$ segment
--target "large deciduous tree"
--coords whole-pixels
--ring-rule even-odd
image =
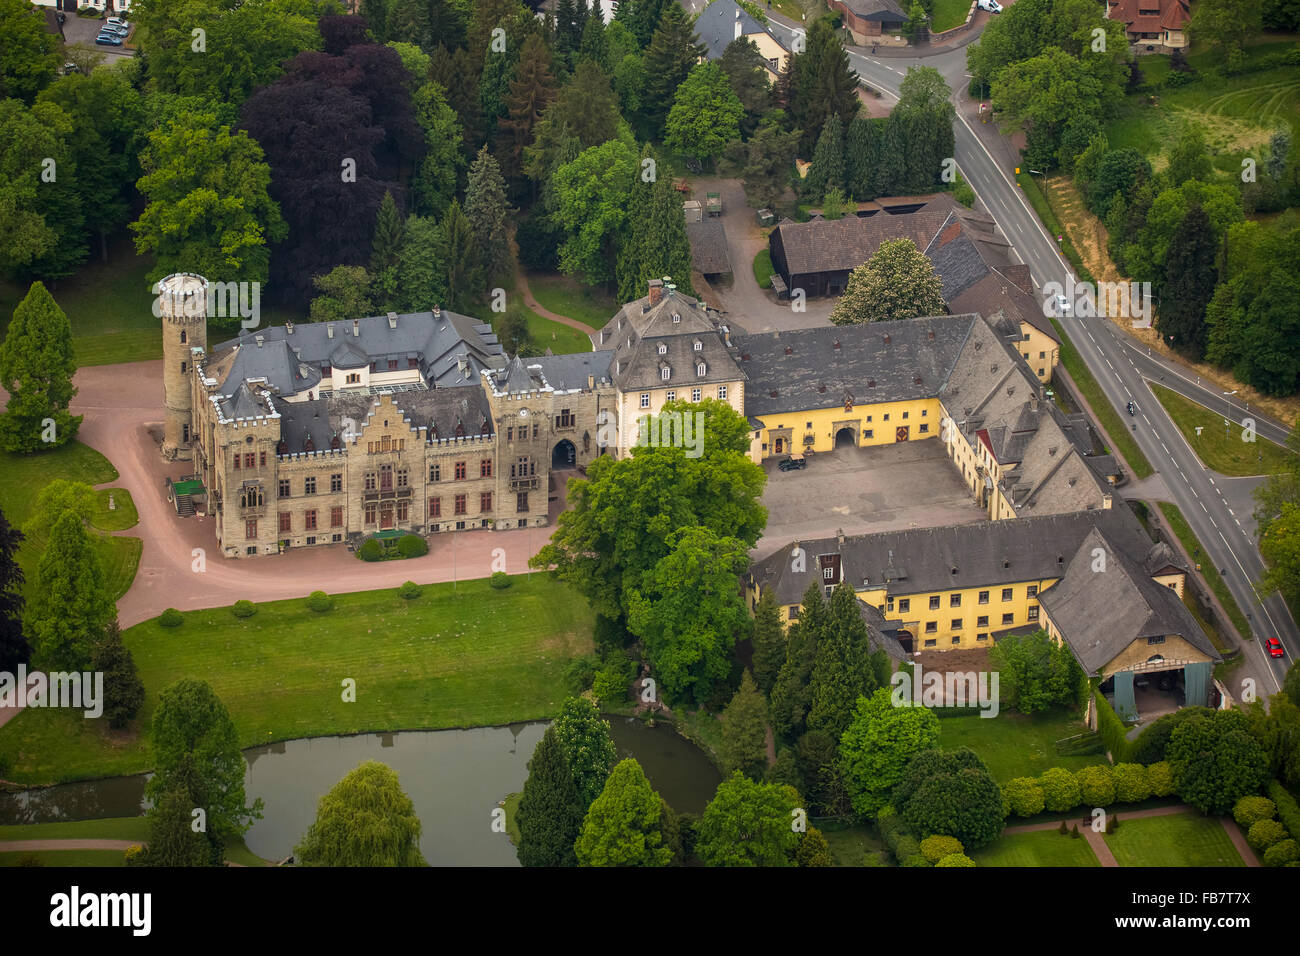
[[[295,851],[295,862],[301,866],[361,867],[418,867],[427,865],[418,847],[422,828],[411,800],[402,789],[396,772],[378,761],[366,761],[349,773],[320,800],[316,818]]]
[[[1007,635],[990,650],[990,662],[1000,674],[999,691],[1008,705],[1027,715],[1044,711],[1054,707],[1071,707],[1080,700],[1085,684],[1085,675],[1068,645],[1058,644],[1044,630],[1040,629],[1030,634]]]
[[[930,261],[909,238],[885,241],[869,259],[850,274],[845,290],[829,318],[836,324],[853,324],[877,321],[891,321],[944,314],[946,307],[941,294],[941,283]]]
[[[740,138],[740,122],[745,110],[718,63],[697,64],[677,89],[666,123],[665,145],[675,152],[704,161],[712,161],[721,156],[728,144]]]
[[[1259,792],[1268,777],[1270,758],[1260,742],[1251,732],[1249,716],[1239,711],[1214,711],[1210,716],[1196,715],[1177,726],[1170,736],[1166,756],[1173,770],[1176,790],[1182,799],[1205,814],[1223,814],[1229,812],[1241,797]]]
[[[939,739],[939,720],[929,709],[920,706],[896,707],[892,705],[890,690],[881,688],[869,697],[858,698],[851,724],[841,737],[839,748],[845,782],[850,794],[854,812],[865,818],[872,818],[890,801],[890,792],[901,779],[912,758],[921,751],[937,747]]]
[[[60,61],[59,38],[46,31],[43,10],[25,0],[0,0],[0,99],[10,98],[31,103],[35,96],[53,80]]]
[[[0,99],[0,234],[0,271],[17,277],[56,279],[71,274],[87,255],[83,213],[77,183],[78,172],[73,145],[74,120],[55,103],[41,100],[29,108],[17,99]]]
[[[923,750],[913,758],[894,792],[893,802],[899,813],[920,839],[936,834],[957,838],[966,849],[977,849],[993,841],[1002,831],[1006,814],[1000,789],[981,760],[966,747],[953,751]]]
[[[671,866],[676,855],[670,836],[672,811],[650,784],[639,764],[633,759],[625,759],[615,766],[602,791],[589,808],[575,844],[575,853],[580,866]]]
[[[42,283],[35,282],[15,310],[0,351],[0,383],[9,394],[6,410],[0,417],[0,446],[8,451],[28,453],[63,446],[75,437],[83,416],[70,415],[69,406],[77,391],[71,381],[76,369],[69,320]]]
[[[793,788],[779,784],[755,782],[736,770],[728,780],[723,781],[699,822],[696,852],[702,862],[709,866],[787,867],[796,865],[796,854],[801,834],[795,830],[792,812],[799,808],[800,796]]]

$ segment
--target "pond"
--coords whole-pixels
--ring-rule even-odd
[[[246,786],[248,800],[264,800],[263,820],[257,821],[244,838],[251,852],[273,861],[286,858],[314,819],[319,798],[360,763],[374,759],[394,768],[423,825],[421,850],[431,865],[517,865],[515,850],[504,833],[492,832],[492,812],[506,795],[520,790],[527,776],[527,764],[548,723],[534,722],[501,727],[313,738],[278,743],[244,751],[249,765]],[[678,812],[701,813],[722,778],[704,753],[665,724],[650,728],[635,719],[608,717],[619,757],[635,756],[662,797]],[[139,815],[144,808],[144,775],[82,782],[0,796],[0,824],[31,823]]]

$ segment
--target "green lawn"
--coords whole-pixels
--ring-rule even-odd
[[[0,825],[0,850],[4,841],[25,840],[84,839],[145,840],[148,834],[147,820],[143,817],[126,817],[20,825]]]
[[[1243,428],[1234,419],[1225,429],[1222,416],[1163,386],[1151,383],[1152,390],[1203,464],[1211,470],[1230,476],[1252,476],[1283,471],[1294,457],[1289,451],[1258,435],[1252,443],[1242,440]]]
[[[1060,358],[1077,387],[1104,429],[1117,446],[1117,450],[1121,454],[1136,478],[1145,478],[1153,474],[1154,470],[1133,437],[1130,428],[1111,403],[1056,319],[1051,321],[1061,341]]]
[[[110,482],[118,477],[118,472],[102,454],[76,441],[54,450],[31,455],[19,455],[0,452],[0,509],[12,525],[20,527],[27,519],[41,489],[51,480],[62,478],[96,484]],[[95,538],[96,549],[104,566],[111,592],[116,600],[128,590],[135,574],[142,547],[141,540],[134,537],[102,535]],[[117,510],[110,512],[107,508],[107,493],[100,492],[93,524],[102,531],[121,530],[133,526],[138,519],[129,493],[123,489],[113,489]],[[29,537],[18,550],[18,562],[25,575],[24,595],[30,600],[35,592],[37,567],[45,542],[37,537]]]
[[[564,676],[570,658],[591,651],[593,618],[586,604],[565,585],[544,574],[515,577],[509,590],[491,590],[486,580],[427,585],[420,597],[407,602],[390,589],[335,596],[335,609],[320,615],[307,609],[303,599],[265,603],[253,617],[240,621],[226,607],[188,612],[181,627],[165,628],[150,620],[127,630],[124,636],[146,687],[147,698],[135,726],[148,727],[159,690],[182,677],[200,677],[210,682],[232,713],[242,747],[281,740],[332,734],[497,725],[552,715],[567,692]],[[72,710],[26,710],[0,730],[0,751],[12,757],[11,779],[24,783],[43,783],[141,772],[151,767],[152,759],[145,733],[109,741],[99,721],[88,721]],[[356,679],[356,703],[343,702],[341,689],[344,678]]]
[[[980,867],[1099,867],[1100,863],[1082,835],[1077,839],[1052,830],[1003,835],[990,845],[971,853],[971,857]]]
[[[592,343],[585,333],[573,328],[543,317],[525,308],[530,343],[540,351],[544,351],[549,348],[554,355],[592,352]]]
[[[1002,782],[1021,776],[1037,776],[1054,765],[1074,771],[1088,765],[1105,762],[1105,755],[1063,756],[1056,754],[1054,741],[1086,732],[1087,728],[1075,712],[1060,710],[1029,717],[1003,709],[996,718],[984,718],[977,715],[940,718],[940,747],[946,749],[967,746],[974,750],[985,762],[994,778]]]
[[[527,277],[529,287],[538,303],[547,310],[581,322],[596,330],[604,326],[621,307],[616,298],[599,289],[588,287],[567,276],[539,273],[529,273]]]
[[[1120,813],[1120,825],[1115,832],[1105,834],[1104,838],[1120,866],[1139,867],[1242,867],[1246,865],[1232,843],[1218,818],[1186,813],[1127,820]]]
[[[20,853],[0,852],[0,868],[19,866],[24,859],[36,858],[45,867],[79,868],[88,867],[125,867],[124,851],[116,850],[62,850]]]
[[[829,825],[825,827],[818,827],[828,842],[835,865],[847,867],[874,867],[890,865],[889,853],[880,837],[870,828],[862,826],[836,827]]]
[[[1168,502],[1159,502],[1159,509],[1186,551],[1200,563],[1202,575],[1223,607],[1242,638],[1248,640],[1253,639],[1250,625],[1213,562],[1208,559],[1198,539],[1176,504]]]
[[[970,10],[971,4],[970,0],[933,0],[930,27],[931,31],[937,33],[952,29],[964,23]]]
[[[771,279],[775,270],[771,258],[770,249],[764,248],[758,252],[753,261],[752,268],[754,276],[760,288],[765,289],[771,288]]]

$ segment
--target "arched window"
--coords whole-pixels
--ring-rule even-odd
[[[183,329],[180,332],[180,344],[186,344],[187,340],[187,331]]]
[[[670,379],[671,371],[670,366],[664,365],[661,370],[661,376],[662,380],[666,381]]]
[[[706,372],[706,364],[703,362],[699,362],[697,365],[697,375],[701,377],[705,376]]]

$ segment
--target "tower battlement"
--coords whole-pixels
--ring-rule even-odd
[[[192,273],[178,273],[167,276],[157,283],[154,311],[162,320],[164,359],[165,419],[162,452],[165,458],[189,460],[192,456],[193,426],[193,396],[194,348],[206,349],[206,344],[209,284],[206,278]]]

